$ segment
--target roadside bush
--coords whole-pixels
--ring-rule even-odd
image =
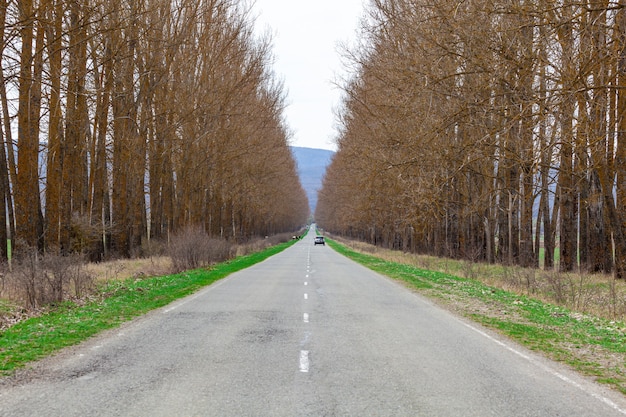
[[[42,262],[45,276],[52,291],[52,302],[61,302],[68,296],[80,298],[89,293],[93,290],[94,281],[94,277],[85,270],[85,258],[78,254],[63,256],[56,254],[46,254],[43,258]]]
[[[233,252],[232,256],[234,257],[247,255],[257,251],[259,251],[270,246],[268,239],[260,238],[256,238],[258,239],[251,240],[243,244],[240,244],[233,248]]]
[[[266,239],[265,240],[269,243],[268,247],[276,245],[290,241],[293,237],[293,233],[281,233],[283,234],[279,234],[270,236]],[[302,234],[303,232],[299,233]]]
[[[36,248],[28,247],[23,247],[20,253],[20,256],[16,258],[16,263],[12,275],[16,281],[16,286],[19,292],[21,300],[25,307],[34,309],[48,302],[49,293],[45,284],[46,280],[40,265],[40,256]]]
[[[554,301],[558,304],[563,305],[568,301],[568,289],[570,280],[565,280],[565,274],[550,270],[544,274],[548,289],[547,289],[546,293],[551,296]]]
[[[173,237],[170,244],[169,252],[172,262],[172,267],[175,272],[198,268],[229,259],[231,251],[231,246],[226,240],[210,238],[201,227],[188,227],[180,233]]]
[[[62,302],[69,297],[82,297],[91,291],[93,286],[93,278],[84,268],[84,257],[76,254],[66,256],[50,253],[43,255],[35,248],[23,246],[16,258],[11,272],[6,271],[4,278],[5,297],[18,302],[28,309],[36,309],[49,304]]]
[[[260,237],[252,239],[246,242],[233,247],[232,253],[232,257],[248,255],[248,254],[264,250],[272,246],[287,242],[293,239],[293,233],[283,233],[281,234],[273,235],[264,238]],[[300,234],[304,233],[303,230]]]
[[[143,239],[141,245],[141,258],[148,258],[164,256],[168,255],[168,246],[166,241],[162,239]]]

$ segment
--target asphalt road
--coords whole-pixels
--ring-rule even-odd
[[[284,252],[217,283],[196,294],[41,362],[20,381],[5,380],[0,383],[0,416],[260,416],[569,416],[625,416],[625,398],[574,374],[445,311],[399,285],[352,262],[324,246],[314,246],[312,234]]]

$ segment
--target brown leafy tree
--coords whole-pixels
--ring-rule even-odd
[[[0,19],[3,31],[1,104],[3,140],[0,155],[0,212],[8,214],[9,229],[0,233],[0,242],[10,236],[42,250],[61,253],[88,252],[96,261],[114,253],[126,256],[135,256],[149,239],[165,239],[189,226],[202,225],[210,236],[236,240],[293,230],[305,223],[309,209],[288,146],[288,131],[282,121],[283,99],[282,86],[275,81],[270,69],[270,40],[254,38],[249,11],[235,0],[182,1],[156,0],[130,1],[72,0],[27,0],[2,3]],[[15,118],[18,135],[16,145],[11,136]]]
[[[447,1],[383,0],[372,2],[362,31],[363,45],[347,54],[357,72],[344,87],[346,98],[340,117],[342,128],[338,141],[339,151],[325,178],[316,216],[322,227],[385,246],[473,260],[551,267],[558,255],[558,267],[563,270],[616,271],[617,276],[624,277],[621,253],[624,249],[623,190],[623,99],[624,3],[620,1],[552,2],[537,0],[451,2]]]

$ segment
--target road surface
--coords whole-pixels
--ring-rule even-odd
[[[574,374],[441,309],[403,287],[348,260],[326,246],[314,246],[311,233],[293,247],[253,267],[237,273],[189,297],[64,352],[37,365],[29,377],[19,381],[5,380],[0,384],[0,416],[168,416],[359,416],[594,416],[625,416],[625,398]]]

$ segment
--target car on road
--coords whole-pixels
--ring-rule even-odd
[[[325,245],[325,241],[323,236],[316,236],[314,240],[314,245],[319,245],[317,244]]]

